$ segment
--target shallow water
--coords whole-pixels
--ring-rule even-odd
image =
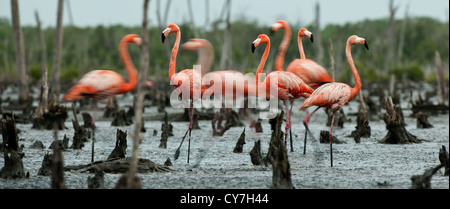
[[[303,144],[304,128],[301,122],[306,114],[298,111],[301,102],[296,101],[293,110],[292,123],[294,152],[288,152],[292,182],[296,189],[407,189],[411,187],[411,176],[423,174],[427,169],[440,165],[438,157],[439,150],[443,144],[449,149],[449,114],[429,115],[429,122],[435,127],[428,129],[416,129],[416,119],[408,116],[411,114],[407,104],[402,105],[407,130],[421,139],[427,140],[420,144],[398,145],[387,145],[378,143],[387,133],[384,121],[380,120],[370,121],[371,138],[361,138],[361,143],[355,143],[353,138],[347,137],[356,127],[356,117],[348,114],[357,112],[358,103],[356,99],[344,107],[345,116],[352,122],[345,122],[344,128],[334,128],[333,135],[346,144],[333,144],[333,152],[334,166],[330,168],[329,144],[322,144],[318,142],[320,130],[328,130],[325,111],[320,110],[311,118],[310,127],[315,139],[308,138],[306,155],[303,155]],[[233,153],[234,147],[244,127],[233,127],[221,137],[212,137],[211,121],[199,121],[200,130],[192,130],[190,165],[187,162],[187,141],[183,144],[179,160],[173,160],[173,156],[178,145],[188,126],[188,122],[172,122],[174,135],[167,140],[167,149],[159,148],[161,130],[161,122],[146,120],[145,125],[147,130],[140,146],[139,156],[162,165],[168,157],[172,160],[174,172],[137,174],[142,180],[142,187],[148,189],[196,189],[200,188],[229,189],[263,189],[270,188],[272,181],[272,166],[255,166],[251,163],[249,153],[256,141],[261,139],[261,151],[264,157],[267,152],[270,139],[270,126],[266,119],[262,121],[263,133],[256,133],[246,124],[246,142],[241,153]],[[53,152],[48,147],[53,140],[53,131],[31,129],[31,124],[17,124],[17,128],[21,130],[19,144],[25,145],[23,162],[25,171],[30,173],[30,178],[14,180],[0,178],[0,188],[15,188],[20,189],[51,188],[51,177],[37,175],[45,154]],[[97,123],[95,153],[95,160],[105,160],[115,146],[116,128],[128,132],[128,141],[127,156],[131,155],[133,125],[118,127],[111,126],[111,120],[99,117]],[[91,158],[91,142],[86,142],[84,148],[79,150],[69,149],[63,153],[65,166],[88,164]],[[87,188],[87,178],[95,174],[76,171],[66,171],[64,175],[66,186],[70,188]],[[431,186],[435,189],[449,189],[449,177],[443,175],[443,168],[432,177]],[[69,129],[59,131],[58,139],[62,139],[65,133],[70,140],[69,147],[72,143],[73,131],[71,112],[65,124]],[[105,174],[105,188],[113,188],[122,174]],[[118,96],[120,108],[131,104],[131,95]],[[144,118],[149,118],[157,113],[155,106],[144,109]],[[45,149],[32,149],[28,148],[37,140],[43,141]],[[184,110],[168,108],[168,113],[181,112]],[[0,166],[4,166],[4,159],[0,157]],[[153,129],[158,131],[157,136],[153,136]],[[103,115],[102,110],[97,115]],[[81,121],[81,115],[77,116]]]

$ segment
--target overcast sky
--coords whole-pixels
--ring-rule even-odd
[[[314,21],[315,15],[314,10],[316,2],[320,2],[321,14],[321,27],[330,24],[341,24],[369,19],[388,17],[388,8],[389,0],[269,0],[232,0],[231,21],[244,17],[249,20],[255,20],[260,24],[270,25],[278,19],[283,19],[292,24],[308,25]],[[135,26],[141,26],[143,0],[70,0],[71,11],[74,25],[79,26],[90,26],[119,24]],[[448,21],[449,4],[447,0],[395,0],[395,5],[400,6],[395,18],[403,18],[408,4],[409,4],[409,16],[428,16],[444,21]],[[43,27],[56,26],[57,0],[19,0],[20,20],[22,25],[35,25],[34,11],[38,11]],[[172,0],[167,23],[181,23],[188,19],[187,0]],[[204,25],[206,13],[205,8],[205,0],[191,0],[195,23],[198,27]],[[211,21],[219,17],[225,0],[209,0],[209,17]],[[0,0],[0,17],[11,18],[10,0]],[[149,15],[151,25],[156,25],[157,0],[150,0]],[[67,4],[64,8],[63,24],[67,26],[70,22]],[[167,0],[161,0],[161,13],[163,13]]]

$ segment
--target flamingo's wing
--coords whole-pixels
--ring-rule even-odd
[[[322,84],[333,82],[332,78],[329,75],[326,69],[314,61],[310,59],[296,59],[289,64],[287,68],[287,71],[293,73],[300,78],[307,84],[314,88],[316,88],[319,86],[324,85]]]
[[[351,93],[351,88],[347,84],[334,82],[336,83],[328,83],[321,86],[316,89],[303,103],[300,109],[304,109],[313,106],[317,106],[335,109],[336,108],[340,108],[349,100]]]
[[[107,70],[95,70],[86,74],[80,79],[78,83],[66,92],[62,99],[64,101],[73,101],[82,97],[87,97],[99,99],[102,99],[112,95],[118,94],[120,87],[125,83],[123,77],[119,74],[113,71]]]
[[[278,99],[288,100],[298,98],[304,94],[302,93],[311,93],[315,91],[299,78],[293,74],[289,72],[281,71],[272,71],[266,79],[270,82],[270,87],[278,90]]]
[[[173,76],[172,76],[171,80],[172,84],[177,88],[175,90],[177,91],[179,96],[184,100],[187,99],[191,99],[196,100],[201,98],[201,95],[205,89],[204,85],[202,84],[202,80],[203,76],[202,75],[199,71],[192,69],[186,69]]]

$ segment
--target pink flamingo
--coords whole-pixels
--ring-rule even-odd
[[[284,71],[284,64],[285,54],[290,43],[291,37],[291,29],[287,22],[283,20],[279,20],[271,26],[271,33],[280,29],[284,29],[284,35],[279,47],[275,62],[275,70],[278,71]]]
[[[169,68],[169,77],[172,83],[178,92],[180,97],[183,98],[182,92],[188,92],[189,96],[190,104],[188,110],[190,122],[189,127],[180,144],[174,156],[175,160],[179,158],[180,148],[185,138],[187,133],[189,132],[188,146],[188,154],[187,163],[189,163],[190,150],[190,146],[191,132],[193,124],[193,115],[194,113],[193,102],[201,98],[201,96],[206,89],[202,82],[203,77],[202,73],[196,70],[192,69],[186,69],[181,71],[177,74],[175,74],[176,59],[180,43],[181,35],[180,28],[175,24],[171,24],[161,33],[162,42],[164,43],[166,37],[171,33],[176,33],[176,38],[175,43],[172,49]]]
[[[197,38],[192,38],[187,42],[183,44],[182,45],[182,49],[185,50],[194,51],[198,51],[198,56],[197,65],[201,65],[201,70],[203,75],[210,71],[212,64],[213,66],[214,59],[214,55],[215,55],[213,47],[209,41],[205,39]]]
[[[333,80],[329,75],[326,69],[314,61],[310,59],[306,59],[303,47],[302,41],[302,37],[308,37],[312,43],[314,39],[312,33],[305,28],[301,28],[298,33],[298,46],[300,55],[300,59],[296,59],[291,62],[288,66],[286,71],[293,73],[314,89],[326,83],[334,82]],[[280,46],[275,65],[277,71],[283,70],[284,55],[289,43],[291,35],[291,31],[289,25],[284,20],[280,20],[273,24],[270,30],[275,31],[279,29],[285,29],[283,40]],[[306,152],[306,146],[307,134],[309,131],[309,121],[312,114],[310,115],[307,108],[306,110],[307,117],[303,121],[306,130],[304,140],[304,155]]]
[[[346,56],[354,77],[355,81],[355,86],[356,87],[352,88],[348,85],[344,83],[334,82],[325,84],[317,88],[303,103],[300,110],[307,108],[311,106],[318,106],[311,115],[315,113],[320,107],[324,107],[332,111],[332,118],[329,137],[330,143],[330,151],[331,167],[333,166],[332,147],[332,132],[334,120],[335,112],[340,110],[345,103],[352,101],[359,92],[361,88],[361,81],[357,70],[354,63],[351,53],[351,46],[356,44],[360,44],[364,45],[368,49],[369,49],[367,41],[363,38],[359,37],[355,35],[353,35],[348,38],[346,48]]]
[[[255,48],[262,43],[266,43],[266,47],[257,69],[255,79],[259,90],[261,87],[266,88],[266,97],[270,96],[270,90],[271,86],[277,88],[278,94],[278,99],[283,100],[285,104],[286,112],[285,142],[286,145],[287,140],[287,136],[289,132],[291,125],[291,116],[292,107],[294,99],[301,97],[308,97],[314,90],[299,78],[292,73],[283,71],[275,71],[271,72],[266,76],[265,80],[261,82],[261,74],[270,51],[270,40],[268,36],[262,33],[252,44],[252,52],[254,52]],[[291,108],[288,107],[288,101],[291,101]],[[260,96],[259,92],[257,96]]]
[[[208,84],[204,83],[206,90],[203,92],[208,95],[214,95],[214,93],[222,92],[222,96],[232,97],[228,99],[236,99],[239,95],[245,96],[256,95],[256,91],[254,93],[252,83],[245,83],[244,75],[240,72],[235,70],[224,70],[214,71],[210,73],[206,74],[205,73],[210,71],[211,66],[213,65],[214,59],[214,51],[213,47],[209,41],[205,39],[196,38],[192,38],[187,42],[181,45],[183,50],[198,51],[198,58],[197,65],[201,65],[202,72],[204,72],[204,76],[211,76],[210,79],[215,82],[212,84]],[[227,78],[229,83],[231,81],[237,81],[232,83],[234,85],[226,85]],[[234,94],[224,94],[228,91]],[[217,85],[212,85],[217,82],[221,82]]]
[[[126,68],[129,80],[128,84],[123,77],[115,71],[107,70],[94,70],[87,73],[79,80],[77,84],[70,88],[63,96],[62,101],[67,102],[76,100],[83,97],[94,98],[94,113],[93,120],[90,127],[93,129],[92,146],[91,162],[94,162],[94,146],[95,138],[94,140],[95,127],[94,122],[96,118],[97,106],[97,100],[103,99],[115,95],[126,93],[135,89],[138,81],[138,73],[127,50],[128,43],[136,43],[137,45],[141,45],[141,38],[135,34],[129,34],[122,38],[119,44],[119,51],[120,57]]]

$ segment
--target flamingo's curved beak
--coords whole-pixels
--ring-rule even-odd
[[[169,28],[167,28],[162,32],[161,37],[162,42],[163,44],[167,36],[170,32],[171,29]]]
[[[162,33],[161,36],[162,43],[164,43],[166,37],[164,33]]]
[[[259,44],[261,40],[260,38],[256,39],[252,44],[252,52],[253,54],[256,48]]]
[[[279,23],[277,22],[271,25],[269,34],[271,37],[274,33],[276,31],[282,27],[283,26]]]
[[[313,44],[313,42],[314,40],[313,35],[310,31],[306,30],[303,32],[307,35],[305,36],[309,36],[308,37]]]
[[[164,33],[162,33],[161,36],[162,43],[164,43],[166,37]]]
[[[369,50],[368,42],[365,40],[364,41],[364,45],[367,50]]]

